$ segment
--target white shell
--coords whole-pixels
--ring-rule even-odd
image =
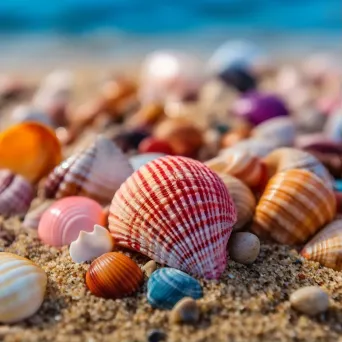
[[[95,225],[93,232],[89,232],[81,231],[79,235],[77,240],[73,241],[70,246],[69,252],[72,259],[75,263],[81,263],[89,261],[113,250],[114,244],[113,239],[108,230],[103,227],[99,225]]]
[[[5,323],[11,323],[20,321],[34,314],[40,307],[44,299],[47,281],[47,277],[44,271],[39,267],[29,260],[11,253],[0,252],[0,322]]]

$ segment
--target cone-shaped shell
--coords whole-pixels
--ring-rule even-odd
[[[246,186],[243,182],[236,178],[231,176],[222,174],[218,174],[221,179],[224,183],[232,198],[235,204],[237,211],[237,221],[233,228],[234,231],[237,231],[243,228],[248,222],[252,220],[254,213],[256,205],[256,201],[254,196],[250,189]]]
[[[306,244],[301,253],[306,259],[315,261],[320,263],[321,265],[340,271],[342,270],[342,220],[340,219],[332,222],[325,227]]]
[[[183,270],[190,273],[208,278],[219,278],[225,268],[226,262],[226,247],[233,226],[236,222],[236,211],[234,203],[225,186],[218,176],[203,164],[197,161],[183,157],[167,156],[155,160],[143,166],[130,177],[120,188],[115,195],[110,208],[109,223],[109,228],[113,235],[117,244],[136,250],[148,256],[159,263]]]
[[[59,142],[53,131],[48,127],[38,123],[29,122],[13,126],[0,134],[0,168],[6,168],[17,174],[21,175],[31,182],[36,182],[49,173],[61,160],[61,147]]]
[[[306,170],[298,169],[293,169],[277,173],[269,182],[257,206],[252,229],[256,234],[266,237],[270,237],[280,243],[287,244],[298,244],[306,242],[308,238],[312,236],[325,224],[332,220],[336,211],[336,203],[334,194],[331,188],[322,180],[313,173]]]
[[[44,299],[47,281],[47,277],[44,271],[28,259],[19,256],[11,253],[0,252],[0,322],[5,323],[11,323],[20,321],[33,315],[40,307]]]
[[[103,136],[99,136],[91,146],[81,151],[70,157],[59,165],[51,172],[46,181],[44,189],[44,193],[47,198],[59,198],[78,195],[90,197],[102,204],[108,204],[111,200],[114,194],[123,182],[134,172],[128,160],[116,146],[113,142]]]
[[[124,297],[137,291],[143,279],[143,273],[135,262],[127,256],[121,253],[111,252],[105,254],[94,260],[86,274],[86,283],[88,288],[95,296],[115,299]]]

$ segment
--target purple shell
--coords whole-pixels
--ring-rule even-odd
[[[239,99],[237,101],[234,107],[234,111],[237,116],[247,121],[251,124],[255,126],[269,119],[280,116],[286,116],[290,114],[285,104],[281,99],[274,95],[260,93],[255,91],[252,91],[247,93]]]

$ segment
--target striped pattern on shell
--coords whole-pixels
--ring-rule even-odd
[[[272,238],[276,241],[285,244],[297,244],[306,242],[308,238],[312,236],[325,224],[332,220],[336,211],[336,203],[334,194],[331,188],[324,183],[321,179],[311,172],[300,169],[293,169],[278,173],[270,180],[257,206],[252,229],[258,235]]]
[[[34,197],[34,188],[26,179],[19,175],[14,174],[9,170],[0,170],[0,215],[6,215],[4,216],[14,215],[25,214],[29,208],[32,201]]]
[[[342,270],[342,219],[339,219],[332,222],[325,227],[306,244],[301,253],[306,259],[311,260],[318,262],[322,265],[340,271]]]
[[[44,189],[44,193],[47,198],[54,198],[58,199],[63,197],[79,195],[89,197],[97,201],[102,204],[108,204],[119,187],[133,172],[133,170],[127,158],[116,146],[113,142],[103,136],[99,136],[91,146],[75,154],[64,161],[51,172],[46,181]]]
[[[166,156],[148,163],[135,172],[120,188],[115,195],[110,208],[109,221],[109,228],[113,235],[117,244],[136,250],[162,264],[166,264],[189,273],[208,278],[219,278],[225,268],[226,262],[226,247],[232,228],[236,221],[236,210],[233,201],[223,183],[217,175],[200,162],[183,157],[171,156]]]

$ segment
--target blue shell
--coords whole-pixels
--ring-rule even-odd
[[[334,185],[334,187],[335,191],[340,192],[342,192],[342,180],[335,180]]]
[[[185,297],[191,297],[194,299],[202,298],[202,289],[200,283],[194,278],[183,272],[173,268],[163,268],[155,271],[148,280],[147,289],[147,298],[149,303],[155,308],[170,309],[180,300]]]

